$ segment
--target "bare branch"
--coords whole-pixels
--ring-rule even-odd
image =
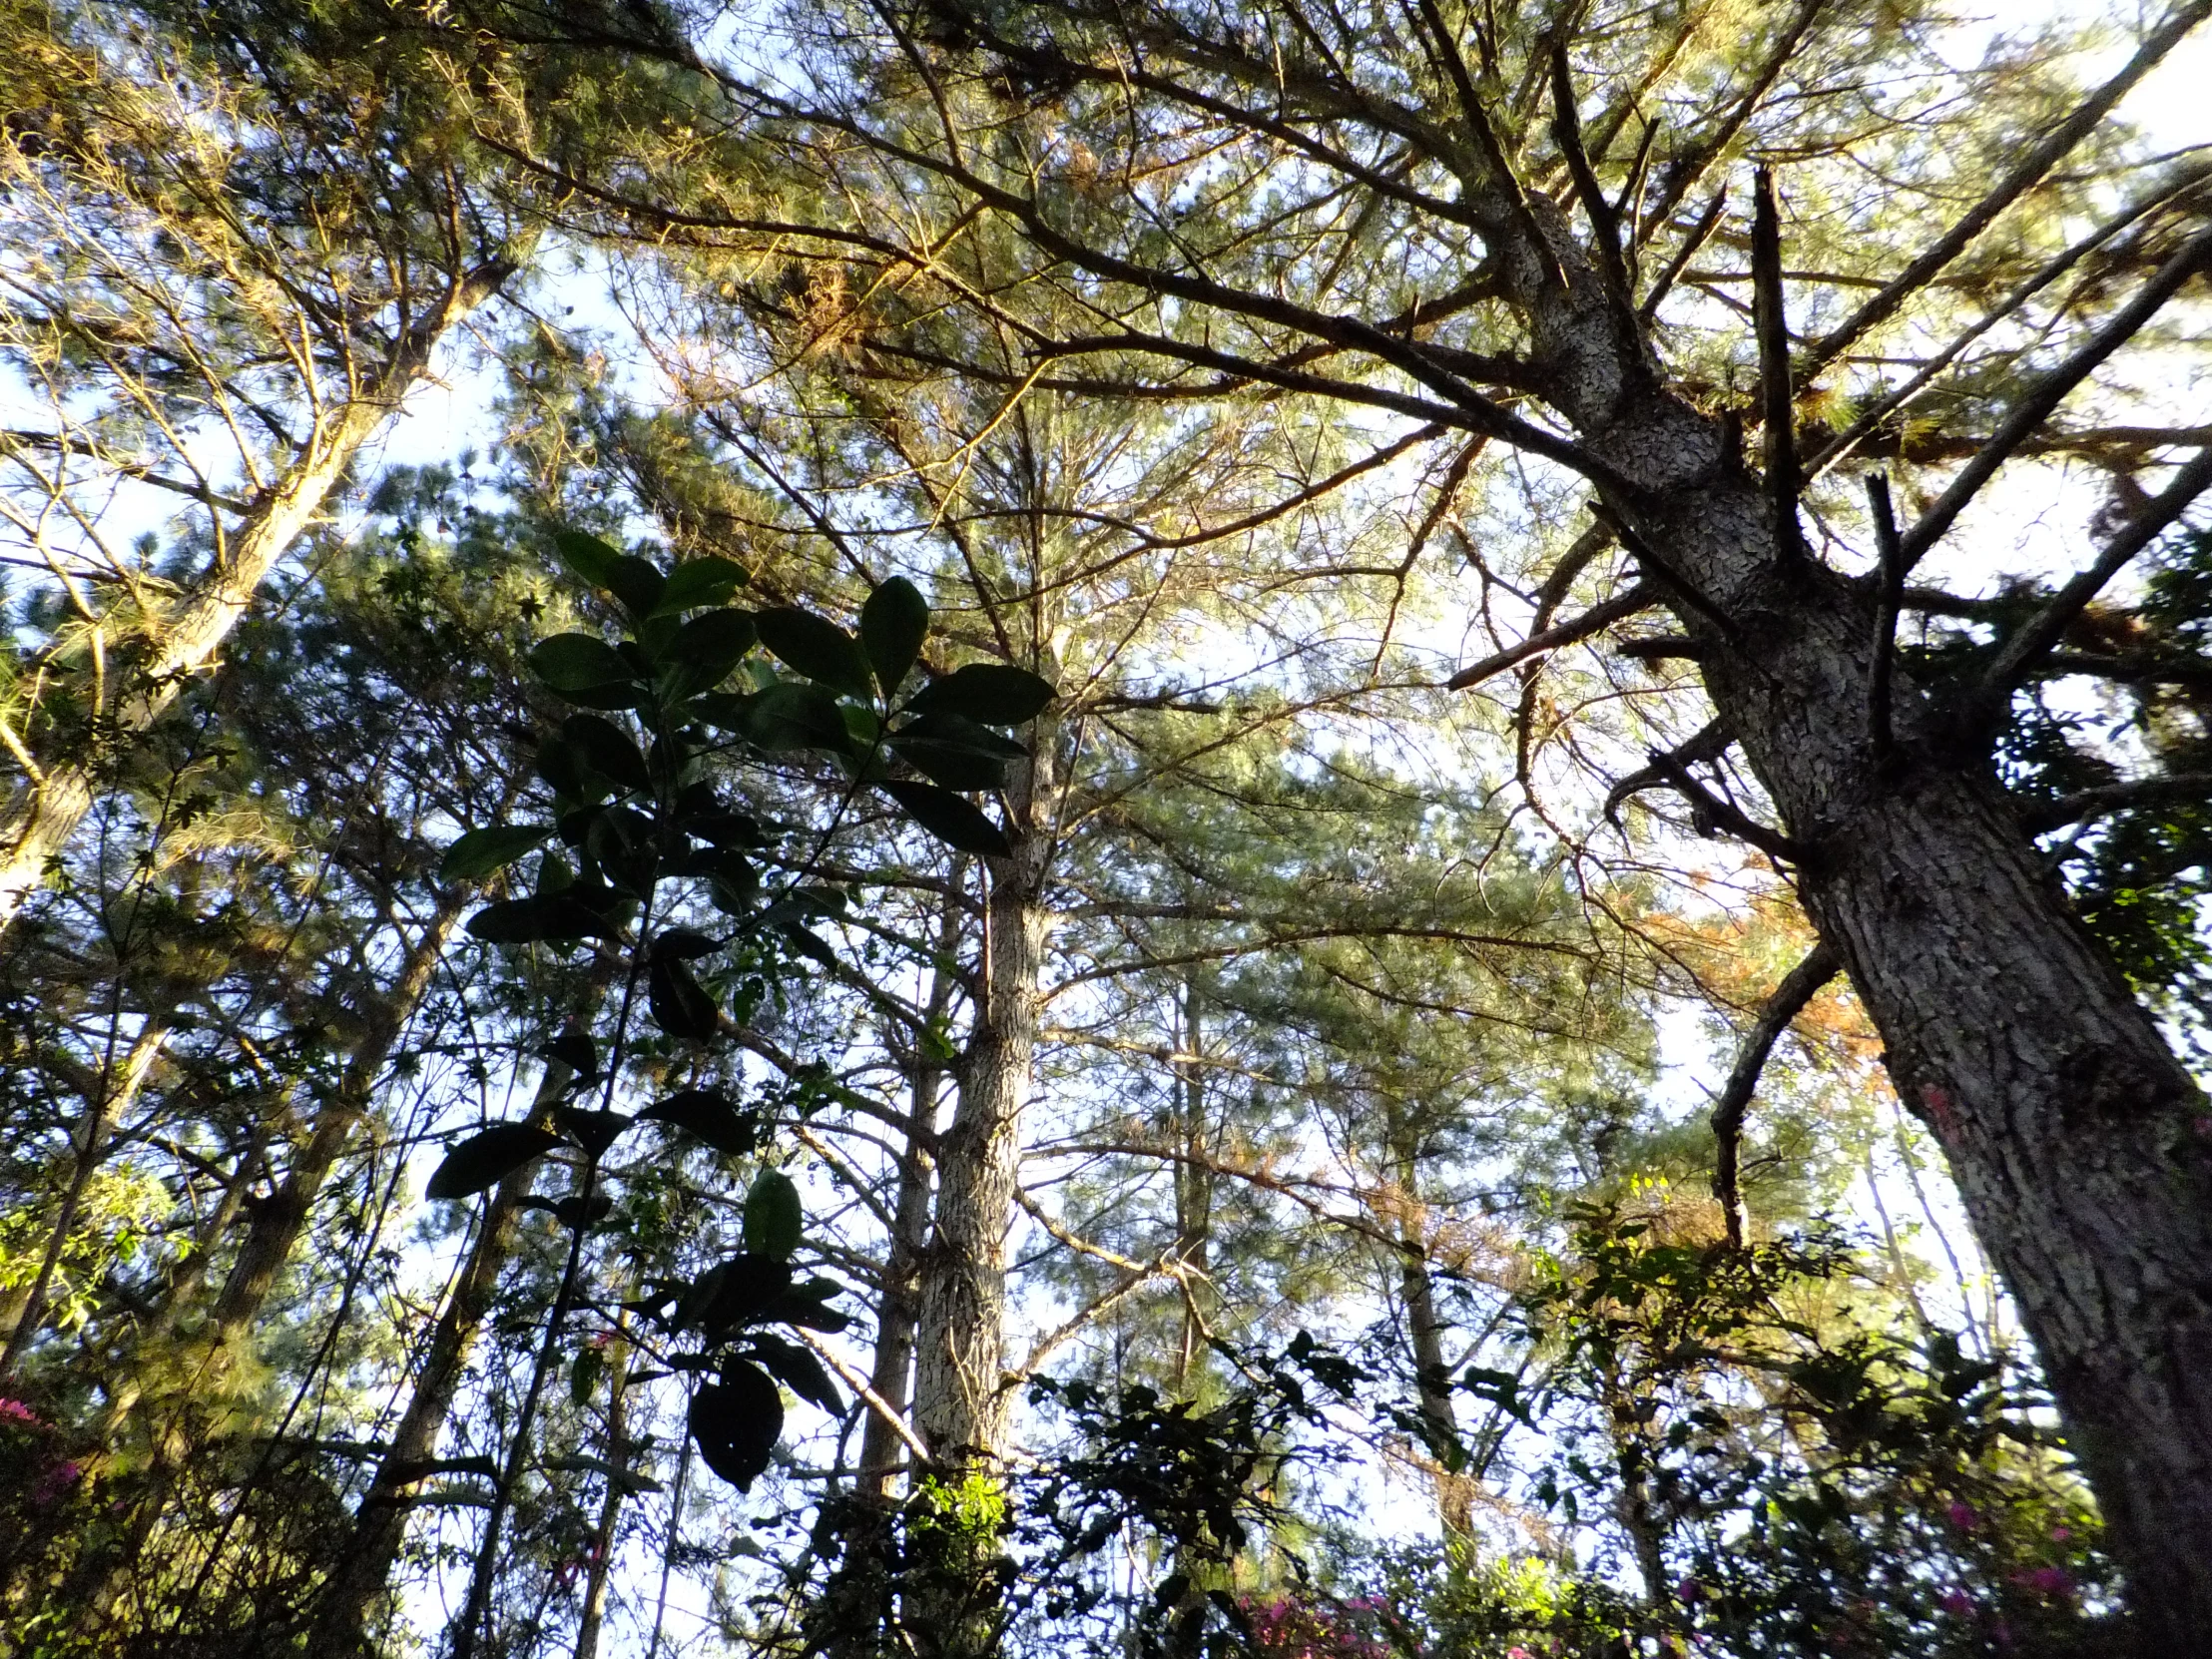
[[[1950,527],[1964,507],[2020,444],[2082,379],[2130,339],[2186,281],[2212,262],[2212,228],[2199,232],[2092,336],[2040,379],[1902,541],[1904,567],[1909,571]]]
[[[1815,344],[1797,370],[1800,384],[1810,380],[1871,328],[1888,319],[1936,273],[1958,256],[2001,212],[2044,177],[2050,168],[2088,134],[2133,86],[2197,25],[2212,14],[2212,0],[2185,0],[2145,41],[2128,63],[2034,147],[1955,225],[1900,273],[1884,289]]]
[[[1659,586],[1645,580],[1612,599],[1599,603],[1578,617],[1532,635],[1518,644],[1455,673],[1444,685],[1449,690],[1466,690],[1531,658],[1586,639],[1617,622],[1652,607],[1660,601]]]
[[[1716,719],[1668,754],[1666,761],[1677,768],[1717,761],[1734,742],[1733,735],[1722,720]],[[1603,806],[1603,814],[1608,822],[1619,828],[1618,811],[1632,797],[1642,792],[1671,782],[1668,766],[1655,762],[1619,780],[1608,793]]]
[[[1894,751],[1891,698],[1896,632],[1905,572],[1888,479],[1881,473],[1872,473],[1864,480],[1879,550],[1878,594],[1869,685],[1869,715],[1870,749],[1877,768],[1886,764]]]
[[[1797,513],[1800,484],[1795,439],[1795,411],[1790,365],[1790,341],[1784,298],[1779,215],[1771,170],[1762,166],[1755,173],[1755,209],[1751,251],[1754,284],[1754,323],[1761,364],[1764,470],[1771,502],[1776,558],[1785,568],[1800,563],[1805,553]]]
[[[1722,1207],[1729,1247],[1740,1250],[1745,1242],[1745,1219],[1739,1181],[1740,1143],[1744,1117],[1776,1041],[1814,996],[1840,970],[1840,957],[1825,940],[1821,942],[1788,974],[1766,1004],[1749,1034],[1710,1118],[1716,1140],[1716,1163],[1712,1191]]]
[[[2023,830],[2032,834],[2041,834],[2071,825],[2139,807],[2197,804],[2212,798],[2212,773],[2199,772],[2175,774],[2086,789],[2048,802],[2023,804],[2016,815]]]
[[[1742,811],[1705,788],[1674,755],[1650,754],[1650,765],[1697,810],[1714,829],[1748,842],[1778,861],[1806,862],[1808,849],[1785,833],[1756,823]]]

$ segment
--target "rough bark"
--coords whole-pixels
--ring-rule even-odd
[[[205,669],[251,606],[259,588],[299,535],[312,523],[366,444],[397,414],[408,391],[428,373],[439,344],[515,272],[512,263],[495,259],[455,278],[440,301],[400,334],[390,355],[343,400],[315,414],[292,462],[230,530],[208,575],[150,628],[150,645],[135,661],[109,670],[110,691],[89,738],[65,754],[44,759],[0,816],[0,931],[4,931],[38,887],[92,807],[115,756],[167,710],[193,675]]]
[[[1414,1365],[1419,1409],[1437,1443],[1447,1445],[1457,1442],[1458,1426],[1443,1344],[1444,1323],[1436,1306],[1428,1262],[1417,1219],[1418,1205],[1411,1202],[1404,1232],[1405,1247],[1400,1259],[1400,1293],[1405,1306],[1408,1344]],[[1463,1538],[1471,1534],[1471,1493],[1469,1480],[1437,1462],[1431,1472],[1439,1519],[1447,1536]]]
[[[1032,738],[1037,753],[1013,798],[1013,856],[990,859],[981,993],[974,1028],[957,1070],[954,1113],[938,1151],[939,1178],[932,1231],[920,1278],[913,1427],[939,1463],[947,1467],[993,1460],[1004,1446],[1009,1397],[1002,1381],[1008,1238],[1015,1206],[1021,1112],[1031,1085],[1041,976],[1049,920],[1041,895],[1050,837],[1032,822],[1032,805],[1051,801],[1049,734],[1040,723]]]
[[[1523,289],[1554,406],[1571,419],[1592,452],[1638,486],[1638,498],[1611,501],[1696,595],[1668,590],[1682,628],[1702,645],[1707,690],[1804,853],[1795,884],[1823,939],[1839,953],[1884,1042],[1897,1091],[1941,1144],[1981,1243],[2015,1297],[2131,1578],[2133,1605],[2152,1643],[2187,1652],[2212,1621],[2212,1156],[2200,1096],[2105,952],[2074,920],[1978,750],[1962,755],[1959,733],[1937,702],[1908,683],[1895,688],[1898,760],[1878,768],[1867,744],[1875,594],[1821,566],[1778,559],[1771,506],[1723,427],[1645,373],[1642,341],[1622,342],[1593,294],[1594,276],[1544,289],[1523,269]]]

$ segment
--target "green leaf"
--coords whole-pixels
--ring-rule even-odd
[[[773,753],[815,749],[849,755],[852,747],[836,701],[820,686],[784,683],[769,687],[748,701],[740,731],[747,739],[763,750]]]
[[[755,1150],[759,1140],[758,1119],[743,1112],[724,1091],[708,1088],[690,1088],[674,1094],[639,1114],[640,1119],[667,1123],[682,1130],[720,1152],[733,1156],[746,1156]]]
[[[438,869],[441,881],[475,880],[507,865],[537,845],[551,832],[549,826],[489,826],[465,832],[449,846]]]
[[[672,1036],[689,1040],[705,1040],[713,1036],[720,1025],[718,1004],[681,961],[673,957],[659,956],[649,967],[649,1008],[656,1023]]]
[[[623,792],[645,791],[652,782],[645,757],[628,733],[602,716],[582,713],[568,716],[561,729],[566,744],[583,765]]]
[[[573,1403],[579,1410],[587,1406],[595,1393],[606,1368],[603,1354],[595,1347],[587,1346],[578,1353],[572,1367],[570,1379],[570,1396]]]
[[[805,1347],[765,1333],[758,1333],[749,1339],[754,1349],[753,1358],[776,1379],[802,1398],[834,1415],[842,1412],[844,1405],[840,1394],[815,1353]]]
[[[775,1170],[763,1170],[756,1178],[748,1194],[743,1217],[743,1242],[746,1252],[781,1261],[787,1261],[799,1246],[803,1228],[803,1212],[798,1188],[788,1177]]]
[[[555,1109],[553,1116],[557,1128],[591,1157],[597,1160],[634,1121],[626,1114],[596,1109],[563,1107]]]
[[[578,576],[594,588],[609,590],[619,561],[624,557],[620,550],[591,534],[575,530],[561,530],[553,536],[555,548],[564,563]]]
[[[669,701],[680,702],[720,685],[759,642],[754,621],[745,611],[718,608],[686,620],[660,655],[664,665],[661,684]]]
[[[1051,702],[1057,692],[1051,683],[1026,670],[1006,664],[971,664],[922,688],[905,704],[909,714],[952,714],[993,726],[1017,726],[1034,718]]]
[[[936,785],[952,791],[994,791],[1005,786],[1008,760],[964,746],[896,736],[889,741],[892,751]]]
[[[928,627],[930,609],[918,589],[904,577],[893,577],[878,585],[863,607],[859,619],[859,637],[879,688],[886,699],[893,695],[916,661]]]
[[[666,576],[657,565],[641,557],[625,555],[618,559],[605,585],[634,617],[642,620],[654,612],[665,588]]]
[[[552,635],[532,646],[527,659],[532,672],[552,690],[570,698],[602,690],[627,689],[635,677],[630,662],[598,636],[575,632]]]
[[[702,607],[723,605],[738,590],[749,584],[745,570],[733,562],[712,555],[680,562],[669,575],[661,592],[657,611],[663,615]]]
[[[898,804],[910,819],[935,837],[958,850],[996,856],[1011,856],[1012,849],[1002,830],[974,805],[951,791],[932,785],[901,781],[885,781],[877,786]]]
[[[784,1407],[775,1382],[758,1367],[738,1361],[724,1368],[721,1382],[703,1386],[693,1395],[688,1426],[708,1468],[744,1492],[766,1471],[783,1425]]]
[[[833,624],[798,607],[769,608],[756,614],[755,620],[761,643],[780,660],[809,679],[842,693],[866,699],[871,693],[871,670],[858,642]]]
[[[661,1483],[636,1471],[624,1468],[603,1459],[582,1455],[572,1455],[543,1460],[538,1466],[547,1471],[594,1474],[604,1477],[630,1495],[659,1492],[664,1489]],[[582,1366],[584,1356],[579,1356],[578,1367]],[[580,1407],[585,1402],[578,1399],[577,1403]]]
[[[534,1050],[538,1055],[569,1068],[572,1083],[577,1084],[596,1080],[598,1076],[597,1048],[591,1037],[581,1030],[571,1030],[557,1036]]]
[[[469,935],[485,943],[514,944],[541,942],[570,942],[590,937],[613,939],[621,935],[612,920],[567,890],[490,903],[475,913],[466,924]]]
[[[467,1197],[491,1187],[524,1164],[562,1144],[559,1136],[518,1122],[494,1125],[458,1143],[447,1155],[430,1178],[425,1189],[425,1198],[442,1201]]]

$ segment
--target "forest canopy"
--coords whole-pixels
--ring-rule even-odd
[[[2154,115],[2205,56],[2212,0],[1983,15],[1948,0],[0,0],[0,1651],[35,1655],[1158,1655],[1350,1659],[2197,1652],[2212,1621],[2212,147]]]

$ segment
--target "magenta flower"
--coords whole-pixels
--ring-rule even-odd
[[[14,1398],[0,1397],[0,1419],[18,1421],[31,1426],[43,1426],[42,1421],[26,1403]]]
[[[1961,1499],[1952,1499],[1947,1508],[1947,1517],[1952,1525],[1962,1531],[1971,1531],[1979,1526],[1982,1518],[1977,1510],[1970,1504]]]
[[[2045,1566],[2016,1572],[2011,1575],[2014,1583],[2040,1594],[2055,1597],[2071,1596],[2075,1587],[2070,1575],[2063,1567]]]
[[[1974,1612],[1975,1605],[1971,1597],[1962,1589],[1955,1587],[1946,1591],[1939,1600],[1939,1605],[1944,1612],[1955,1617],[1968,1617]]]

